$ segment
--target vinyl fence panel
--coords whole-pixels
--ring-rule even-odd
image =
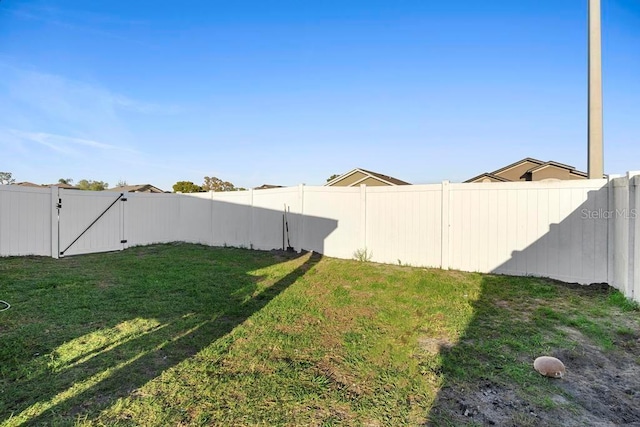
[[[442,259],[442,185],[425,185],[419,186],[385,187],[366,188],[366,247],[371,252],[373,261],[393,264],[397,263],[418,266],[440,267]]]
[[[129,246],[174,242],[180,240],[180,209],[179,196],[172,194],[128,193],[126,205],[124,225],[126,239]]]
[[[450,184],[450,267],[466,271],[493,272],[507,274],[544,276],[574,282],[589,283],[606,281],[607,261],[607,224],[584,217],[607,206],[607,189],[605,180],[507,183]]]
[[[11,185],[0,185],[0,256],[10,256],[33,255],[51,256],[52,252],[51,232],[52,224],[51,209],[52,199],[52,190],[48,188],[34,188]]]
[[[339,258],[352,259],[355,250],[366,248],[366,223],[363,218],[365,209],[362,203],[362,189],[353,187],[304,187],[302,238],[301,247],[307,250],[311,250]]]
[[[250,247],[251,243],[251,229],[252,223],[251,210],[252,196],[250,191],[240,191],[236,192],[227,192],[211,193],[212,201],[212,225],[213,245],[220,246]]]
[[[301,226],[302,200],[299,186],[266,190],[253,190],[251,236],[251,244],[253,248],[266,250],[283,248],[283,236],[285,240],[285,248],[289,245],[297,250],[301,249]],[[287,220],[283,230],[283,218]]]

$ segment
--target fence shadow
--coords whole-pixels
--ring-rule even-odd
[[[513,251],[509,259],[492,270],[495,275],[485,275],[482,279],[479,298],[473,302],[473,315],[456,345],[441,348],[443,382],[429,414],[428,426],[463,425],[520,425],[524,422],[532,422],[527,417],[529,410],[536,410],[540,408],[519,408],[523,415],[518,421],[508,417],[513,413],[507,407],[514,402],[507,397],[514,397],[514,389],[506,386],[509,381],[498,357],[476,354],[475,347],[480,342],[490,343],[499,341],[506,342],[511,338],[516,342],[527,331],[526,324],[534,319],[523,319],[501,300],[504,286],[518,286],[518,281],[526,281],[518,276],[535,276],[565,281],[569,278],[583,277],[582,285],[574,283],[569,285],[579,292],[590,288],[596,292],[609,287],[605,284],[612,276],[608,269],[619,267],[627,260],[627,254],[612,251],[607,237],[612,232],[615,238],[623,237],[633,213],[624,209],[624,203],[614,199],[623,193],[608,193],[607,185],[599,190],[589,191],[587,200],[576,208],[559,223],[551,224],[546,233],[522,250]],[[510,315],[506,313],[511,313],[511,319],[506,326],[509,336],[504,336],[504,331],[492,330],[492,325]],[[531,371],[532,356],[521,354],[524,372]],[[479,402],[487,403],[479,412],[474,404]],[[613,411],[610,415],[612,422],[619,418]],[[478,377],[468,373],[484,372]],[[527,293],[523,293],[523,299],[531,296]],[[599,286],[583,287],[591,283]],[[623,206],[617,209],[611,206]]]
[[[129,396],[146,383],[194,355],[225,336],[303,276],[321,259],[322,254],[273,250],[269,256],[259,256],[252,250],[214,248],[180,243],[130,248],[124,252],[86,255],[55,260],[31,258],[23,261],[47,265],[41,277],[34,277],[32,281],[49,293],[40,303],[42,311],[30,306],[29,292],[25,292],[25,300],[12,300],[12,314],[31,309],[42,329],[32,333],[29,339],[42,338],[46,345],[28,345],[39,350],[14,364],[16,370],[0,379],[4,399],[0,404],[0,422],[34,425],[48,424],[71,417],[93,416],[122,397]],[[255,275],[254,270],[285,262],[291,263],[290,271],[263,289],[260,283],[266,278]],[[86,282],[86,289],[72,300],[65,296],[65,289],[78,273]],[[327,234],[337,227],[337,221],[320,218],[305,217],[311,228],[318,221],[318,229]],[[85,344],[96,334],[107,336],[102,344]],[[274,227],[281,233],[281,212],[273,213]],[[78,331],[68,330],[64,318],[73,319],[72,324],[81,326]],[[106,278],[95,273],[92,265],[101,270],[108,267]],[[63,348],[76,353],[73,357],[63,356]],[[154,258],[168,251],[174,258],[163,255],[161,260]],[[162,284],[160,294],[155,284]],[[173,261],[171,269],[166,264]]]

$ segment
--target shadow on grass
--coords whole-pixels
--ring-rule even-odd
[[[438,373],[444,380],[428,416],[428,426],[495,425],[506,426],[623,425],[638,425],[640,418],[635,397],[627,392],[638,387],[636,335],[630,331],[628,340],[614,330],[606,329],[624,320],[611,301],[614,290],[605,284],[581,285],[540,278],[484,275],[477,300],[472,303],[474,313],[456,345],[444,345],[439,349],[441,362]],[[561,380],[542,377],[533,368],[533,361],[542,354],[557,357],[567,364],[568,376]],[[616,339],[620,347],[615,348]]]
[[[4,402],[0,406],[0,420],[8,425],[66,423],[78,418],[93,417],[120,398],[129,395],[149,381],[225,336],[294,283],[322,258],[319,254],[262,253],[245,250],[207,248],[191,245],[166,245],[131,249],[123,253],[65,259],[65,267],[52,266],[74,272],[72,277],[58,276],[59,285],[43,291],[49,294],[46,301],[58,300],[50,313],[43,312],[35,313],[34,328],[47,328],[25,332],[29,341],[41,339],[43,343],[27,346],[31,349],[42,347],[41,354],[35,353],[27,360],[12,360],[14,375],[3,373],[1,385]],[[253,272],[280,263],[282,276],[259,277]],[[71,282],[96,275],[107,277],[93,286]],[[176,257],[187,258],[184,267],[161,267],[166,261]],[[112,267],[103,273],[92,273],[92,263],[99,271],[108,264]],[[64,317],[69,317],[68,324],[55,325]],[[23,304],[17,303],[13,308],[20,311]],[[73,291],[73,297],[66,298],[65,293]]]
[[[524,382],[538,382],[537,374],[532,371],[527,353],[528,347],[522,343],[526,340],[540,344],[542,339],[525,310],[518,310],[523,302],[533,295],[524,289],[517,290],[520,281],[524,287],[530,279],[505,276],[484,276],[480,286],[478,299],[472,302],[473,314],[458,342],[454,344],[445,343],[439,350],[442,363],[438,374],[445,378],[430,412],[428,426],[487,425],[530,425],[510,418],[512,409],[528,414],[530,408],[516,406],[515,391]]]
[[[473,314],[457,345],[441,349],[443,384],[429,416],[432,421],[428,425],[538,425],[558,425],[554,419],[542,420],[534,415],[544,403],[544,393],[539,396],[536,408],[521,397],[532,390],[543,388],[549,383],[532,369],[533,360],[556,346],[559,338],[551,326],[543,322],[538,311],[540,301],[553,305],[558,303],[557,289],[568,289],[566,284],[562,285],[551,280],[517,276],[540,276],[567,281],[580,280],[584,283],[597,283],[607,281],[609,264],[606,236],[618,227],[626,227],[628,220],[620,217],[606,218],[600,215],[602,206],[613,206],[608,186],[595,190],[588,191],[586,200],[575,207],[571,207],[572,193],[560,193],[549,199],[551,208],[534,212],[524,210],[507,224],[502,224],[497,228],[505,235],[519,236],[519,226],[536,217],[546,218],[555,213],[564,218],[559,222],[550,224],[547,232],[522,249],[512,251],[506,261],[492,269],[494,273],[512,276],[484,275],[477,300],[472,303]],[[487,242],[485,247],[478,247],[477,256],[497,243]],[[571,292],[581,294],[585,288],[575,284]],[[577,198],[582,200],[582,190],[577,189]],[[570,209],[567,215],[559,215],[564,208]],[[598,291],[597,286],[585,292]],[[571,298],[570,293],[566,293],[564,298]]]

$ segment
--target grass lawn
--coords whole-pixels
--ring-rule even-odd
[[[531,367],[534,358],[545,353],[564,357],[570,378],[576,375],[586,348],[640,367],[640,311],[617,293],[603,287],[575,288],[541,279],[486,275],[339,260],[309,254],[299,255],[183,244],[131,248],[122,252],[71,257],[58,260],[36,257],[0,258],[0,299],[10,302],[11,309],[0,312],[0,425],[328,425],[482,425],[491,417],[500,424],[506,415],[513,425],[534,425],[541,420],[557,420],[561,412],[586,417],[578,382],[542,378]],[[492,392],[506,408],[494,414],[478,407]],[[514,413],[507,402],[527,403]]]

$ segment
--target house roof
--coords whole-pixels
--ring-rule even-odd
[[[546,162],[533,158],[528,157],[518,161],[501,168],[491,172],[489,173],[496,175],[502,172],[504,172],[510,169],[518,166],[522,164],[527,162],[532,163],[539,165],[546,163]]]
[[[411,184],[405,181],[386,175],[362,169],[359,169],[362,171],[378,178],[389,182],[395,185],[411,185]]]
[[[549,161],[528,170],[527,173],[533,173],[540,170],[550,166],[553,166],[565,169],[567,169],[570,173],[585,177],[589,175],[585,172],[576,170],[575,167],[568,165],[552,161]]]
[[[164,191],[150,184],[143,184],[139,185],[130,185],[120,186],[111,188],[104,191],[134,192],[138,192],[159,193],[163,193]]]
[[[556,167],[568,170],[572,174],[585,178],[588,176],[585,172],[576,170],[573,166],[553,161],[542,161],[538,159],[528,157],[491,172],[484,173],[463,182],[468,183],[474,182],[483,177],[489,177],[504,182],[509,182],[510,180],[500,177],[499,174],[521,165],[524,163],[532,163],[536,165],[526,170],[524,174],[530,173],[534,173],[547,167]]]
[[[56,187],[66,189],[77,189],[79,188],[68,184],[61,183],[49,184],[41,184],[43,185],[33,183],[31,182],[20,182],[13,185],[16,185],[28,187],[36,187],[40,188],[47,187]]]
[[[483,173],[466,181],[464,182],[467,183],[474,182],[480,179],[484,178],[488,178],[493,179],[500,182],[510,182],[509,180],[491,173]]]
[[[254,187],[254,190],[268,189],[279,188],[283,188],[283,186],[279,185],[264,184],[258,187]]]
[[[11,185],[14,185],[28,187],[36,187],[40,188],[43,186],[41,185],[30,182],[18,182]]]
[[[412,185],[407,182],[390,176],[360,168],[356,168],[352,170],[342,175],[341,175],[326,183],[325,186],[330,186],[355,173],[359,172],[373,178],[377,179],[390,185]],[[367,178],[363,178],[361,181],[365,180]],[[359,181],[358,182],[351,185],[356,185]]]
[[[69,184],[63,183],[57,183],[53,184],[45,185],[48,187],[56,187],[64,189],[80,189],[77,187]]]

